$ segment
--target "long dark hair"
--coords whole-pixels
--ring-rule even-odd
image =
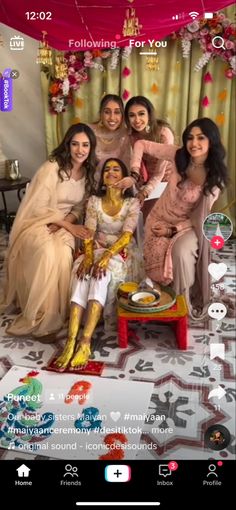
[[[137,133],[131,126],[129,116],[129,112],[130,108],[134,105],[138,105],[142,106],[147,110],[148,114],[149,122],[149,126],[150,130],[146,134],[142,133],[142,138],[151,141],[160,142],[160,131],[163,126],[168,127],[173,133],[171,126],[166,121],[156,118],[155,108],[149,99],[143,96],[133,96],[127,103],[125,107],[125,121],[128,128],[131,133]]]
[[[179,187],[187,178],[186,170],[192,157],[187,150],[187,142],[192,128],[199,127],[204,135],[209,139],[209,151],[204,165],[207,172],[203,191],[205,195],[211,193],[214,186],[217,186],[221,191],[226,186],[229,180],[228,177],[228,170],[224,162],[224,160],[226,153],[224,146],[222,144],[219,130],[216,124],[210,118],[200,118],[202,119],[197,119],[190,123],[182,134],[183,147],[177,150],[175,158],[175,161],[178,172],[181,176],[181,180],[178,184]]]
[[[106,188],[104,185],[103,181],[104,171],[106,166],[108,162],[113,161],[117,162],[119,165],[122,171],[122,178],[127,177],[129,177],[129,173],[127,168],[125,164],[120,159],[111,157],[106,160],[103,165],[101,172],[101,176],[99,181],[97,190],[96,195],[100,197],[104,196],[106,193]],[[131,189],[126,189],[123,195],[125,198],[132,197],[133,197],[133,193]]]
[[[88,194],[94,193],[95,183],[94,177],[96,166],[96,157],[95,155],[96,139],[95,135],[91,128],[85,124],[79,123],[71,126],[67,131],[62,141],[57,148],[53,150],[49,158],[50,161],[54,161],[56,160],[59,166],[58,174],[62,182],[65,179],[65,173],[68,179],[69,179],[71,175],[72,166],[70,147],[71,142],[74,136],[79,133],[85,133],[89,139],[90,145],[90,151],[87,160],[83,164],[86,170],[86,183],[85,187]]]

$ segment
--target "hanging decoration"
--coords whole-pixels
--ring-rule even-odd
[[[46,39],[47,32],[46,31],[42,31],[42,36],[43,36],[42,40],[39,44],[38,52],[37,53],[36,63],[49,66],[52,65],[52,50],[49,48],[48,43]]]
[[[146,63],[145,68],[150,71],[154,71],[159,70],[159,57],[152,55],[147,55],[146,58]]]
[[[131,69],[129,69],[129,68],[125,66],[122,72],[122,76],[124,77],[128,77],[131,73]]]
[[[154,84],[151,86],[151,92],[155,94],[157,94],[159,90],[158,85],[157,87],[156,83],[152,83]]]
[[[105,74],[106,72],[103,63],[106,59],[110,60],[109,68],[112,70],[116,69],[119,62],[119,58],[125,54],[126,59],[133,49],[125,47],[123,51],[116,47],[114,50],[106,50],[102,51],[98,49],[92,51],[78,52],[69,52],[56,54],[55,61],[55,71],[53,76],[50,71],[49,102],[50,113],[58,114],[66,111],[67,106],[73,103],[73,92],[79,89],[83,82],[87,82],[89,78],[88,69],[94,69]],[[125,65],[123,72],[123,76],[128,76],[132,71]],[[48,69],[49,63],[47,63],[44,70],[48,75]]]
[[[111,63],[110,61],[110,66],[109,66],[111,70],[115,70],[117,67],[119,58],[120,50],[121,49],[117,48],[112,52]]]
[[[55,78],[59,79],[63,79],[62,80],[67,77],[68,73],[68,69],[66,59],[65,59],[63,54],[57,54],[55,58]]]
[[[225,101],[227,97],[227,90],[225,89],[218,94],[218,99],[221,101]]]
[[[123,60],[127,60],[129,57],[132,51],[132,47],[128,46],[126,47],[122,50],[122,54],[121,55]]]
[[[211,82],[212,84],[213,80],[212,76],[210,72],[208,72],[204,75],[203,79],[205,83],[209,83]]]
[[[228,77],[230,78],[236,74],[236,58],[235,54],[236,50],[236,44],[235,40],[236,32],[236,25],[229,20],[223,13],[217,13],[210,19],[196,20],[171,35],[173,39],[179,38],[181,41],[183,58],[188,58],[190,55],[192,41],[194,40],[198,42],[203,52],[203,54],[195,66],[195,70],[199,71],[213,58],[219,58],[225,61],[228,65],[228,69],[231,70]]]
[[[125,101],[129,98],[130,94],[130,92],[125,89],[122,95],[123,100]]]
[[[132,7],[127,7],[125,17],[123,25],[122,33],[124,37],[136,36],[140,35],[140,30],[142,26],[139,22],[139,20],[137,16],[136,18],[136,13],[134,8]]]
[[[219,114],[216,117],[216,123],[220,126],[224,124],[225,122],[225,116],[223,112]]]
[[[202,100],[202,106],[204,107],[208,107],[210,103],[210,102],[207,96],[205,96]]]

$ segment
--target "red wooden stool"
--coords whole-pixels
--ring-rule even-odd
[[[124,348],[128,347],[128,339],[129,335],[128,326],[128,321],[138,321],[142,322],[155,321],[166,323],[170,323],[174,325],[177,344],[179,349],[183,350],[187,350],[187,317],[188,311],[184,295],[177,295],[176,302],[170,309],[154,313],[132,312],[126,310],[118,305],[117,313],[118,319],[118,337],[119,347]]]

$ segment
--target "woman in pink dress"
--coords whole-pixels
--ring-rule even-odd
[[[133,96],[127,103],[125,109],[125,119],[129,134],[131,147],[133,148],[136,141],[144,139],[150,141],[168,144],[174,144],[174,137],[173,132],[170,126],[166,121],[156,118],[155,110],[151,102],[145,96]],[[167,182],[172,170],[172,163],[168,161],[160,161],[155,157],[145,154],[142,159],[140,171],[140,177],[137,184],[138,192],[137,196],[142,207],[145,200],[159,183],[163,180]],[[134,173],[131,177],[135,177]],[[153,201],[151,205],[155,205]]]
[[[227,183],[227,169],[224,163],[225,150],[221,142],[219,129],[211,119],[203,118],[194,121],[186,128],[182,136],[183,142],[182,149],[176,146],[144,141],[139,141],[135,144],[131,167],[133,172],[139,173],[143,154],[146,153],[154,157],[171,161],[173,165],[173,170],[166,188],[149,215],[145,225],[144,256],[146,274],[154,281],[166,285],[172,283],[177,294],[185,294],[191,313],[190,298],[190,288],[191,290],[191,298],[197,297],[196,307],[202,309],[209,302],[210,288],[208,275],[209,253],[209,243],[202,234],[202,221],[209,213],[213,204],[218,197],[220,192]],[[175,249],[178,245],[177,254]]]
[[[91,124],[90,125],[94,132],[97,140],[96,149],[96,154],[98,161],[95,178],[97,182],[99,182],[103,165],[106,160],[111,157],[119,158],[121,160],[129,167],[131,153],[130,142],[124,122],[124,108],[122,100],[118,95],[112,94],[108,94],[102,98],[99,111],[100,117],[99,122]]]

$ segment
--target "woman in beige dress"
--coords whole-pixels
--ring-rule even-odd
[[[63,325],[69,308],[69,290],[74,244],[74,237],[66,230],[56,225],[56,221],[64,219],[70,223],[76,223],[82,211],[85,199],[93,192],[95,167],[95,151],[96,141],[93,131],[84,124],[77,124],[70,127],[61,143],[52,153],[49,159],[39,169],[33,178],[20,205],[10,234],[9,245],[6,261],[7,278],[5,288],[4,308],[14,303],[21,311],[7,330],[8,335],[23,335],[30,334],[39,338],[59,330]],[[89,233],[85,226],[77,225],[77,236],[83,240]]]

